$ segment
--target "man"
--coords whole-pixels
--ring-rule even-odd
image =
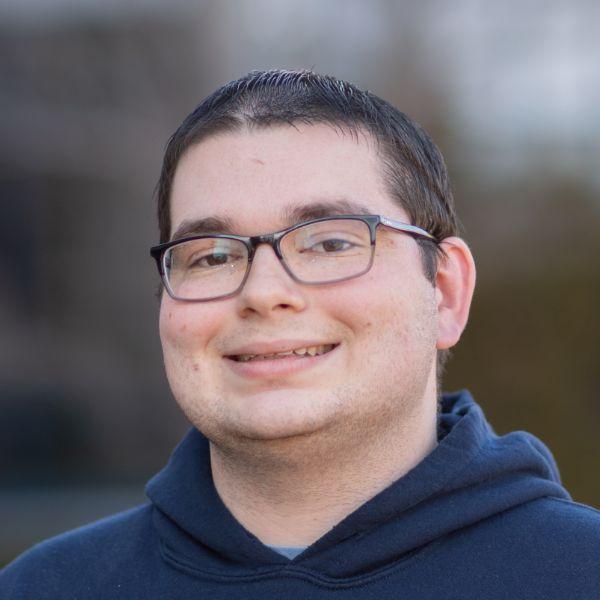
[[[164,283],[160,309],[160,331],[167,375],[173,394],[194,427],[177,448],[167,466],[147,486],[150,503],[38,545],[8,567],[0,580],[4,598],[454,598],[600,598],[600,513],[572,502],[560,484],[552,454],[535,437],[522,432],[496,437],[468,392],[438,398],[438,381],[447,350],[457,343],[467,321],[475,279],[474,263],[467,245],[459,238],[448,176],[440,153],[421,128],[386,102],[345,82],[308,72],[254,72],[217,90],[188,117],[169,141],[159,185],[160,245],[152,249]]]

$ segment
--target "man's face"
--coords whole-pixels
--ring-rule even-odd
[[[160,313],[160,331],[167,374],[174,396],[190,420],[216,444],[228,449],[255,442],[330,439],[343,448],[343,442],[358,443],[362,434],[372,436],[420,410],[426,398],[435,398],[435,370],[437,321],[435,289],[424,275],[417,243],[409,236],[379,227],[374,263],[370,271],[358,278],[333,284],[308,287],[289,278],[269,245],[259,246],[248,278],[242,291],[234,297],[208,302],[179,302],[164,293]],[[212,136],[186,151],[175,174],[171,202],[173,232],[184,223],[212,217],[229,222],[233,233],[252,235],[274,232],[292,224],[285,215],[343,202],[361,205],[351,212],[379,214],[407,222],[407,215],[386,194],[374,145],[365,136],[354,137],[324,125],[286,126]],[[262,355],[308,347],[334,345],[334,349],[320,356],[256,359],[243,363],[234,360],[240,354]]]

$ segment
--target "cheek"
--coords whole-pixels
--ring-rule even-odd
[[[397,313],[401,311],[402,304],[407,303],[407,299],[396,282],[389,277],[381,277],[377,269],[373,268],[370,272],[358,278],[344,282],[338,286],[333,286],[327,290],[324,289],[318,300],[318,304],[325,309],[330,316],[343,323],[356,335],[361,335],[376,330],[396,318]],[[319,288],[315,288],[315,292],[320,292]]]
[[[162,301],[159,320],[159,330],[165,358],[168,358],[168,353],[172,352],[191,355],[199,352],[203,352],[214,335],[219,319],[214,310],[207,309],[205,305],[190,303],[178,303],[169,298]]]
[[[217,372],[215,358],[219,354],[211,351],[211,346],[223,317],[218,307],[199,303],[179,303],[169,299],[163,299],[159,319],[159,328],[166,374],[173,394],[186,414],[193,421],[188,410],[197,403],[200,381],[208,390],[216,386],[214,378]]]
[[[424,346],[435,345],[435,331],[437,327],[435,289],[423,277],[403,278],[390,276],[390,268],[383,273],[375,267],[371,272],[360,278],[346,282],[342,289],[332,290],[320,299],[320,303],[331,316],[345,325],[354,342],[358,341],[363,349],[378,354],[382,352],[401,352],[414,345]]]

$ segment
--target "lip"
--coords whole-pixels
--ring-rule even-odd
[[[225,359],[235,355],[251,354],[256,355],[265,355],[291,351],[300,348],[324,345],[339,345],[339,342],[325,341],[317,341],[313,340],[280,340],[268,342],[257,342],[238,347],[226,352],[224,355]],[[275,359],[279,361],[284,359]]]
[[[294,375],[313,368],[321,366],[331,359],[331,356],[336,354],[340,344],[336,343],[333,349],[325,354],[312,356],[308,355],[301,356],[293,355],[281,358],[241,362],[236,361],[225,356],[227,366],[238,376],[247,379],[266,379],[279,378]],[[319,343],[302,341],[298,344],[296,340],[290,346],[288,341],[281,345],[278,341],[274,344],[249,345],[236,350],[233,354],[272,354],[309,346],[324,345]]]

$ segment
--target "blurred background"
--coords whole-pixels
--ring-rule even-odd
[[[259,67],[310,68],[347,79],[388,99],[423,125],[432,134],[447,159],[467,239],[477,257],[479,280],[470,324],[447,369],[445,389],[470,388],[499,433],[524,428],[539,436],[554,451],[565,483],[576,500],[600,507],[599,371],[600,299],[600,36],[600,3],[582,0],[433,1],[349,0],[219,0],[122,3],[114,0],[3,0],[0,6],[0,498],[1,529],[0,562],[6,562],[37,540],[143,501],[144,482],[163,465],[188,426],[171,397],[163,371],[157,328],[156,274],[147,249],[158,240],[153,193],[166,140],[195,104],[219,85]]]

